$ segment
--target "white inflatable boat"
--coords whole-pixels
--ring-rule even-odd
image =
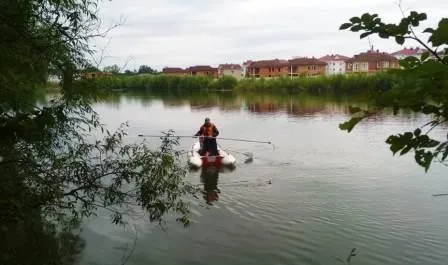
[[[218,167],[222,166],[229,167],[235,167],[236,159],[230,154],[225,151],[218,145],[218,150],[219,156],[201,156],[198,151],[200,150],[200,141],[196,141],[192,146],[188,154],[188,163],[191,167],[195,168],[206,167],[212,165]]]

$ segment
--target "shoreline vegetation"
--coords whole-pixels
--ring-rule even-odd
[[[94,79],[78,79],[74,84],[76,90],[87,92],[109,92],[132,91],[151,92],[155,91],[184,92],[203,92],[220,91],[253,92],[292,94],[306,93],[313,94],[360,94],[369,95],[378,91],[383,91],[391,89],[396,81],[396,76],[390,72],[367,74],[341,75],[309,77],[302,77],[296,78],[284,77],[265,79],[264,78],[256,79],[251,78],[238,80],[230,76],[226,76],[216,79],[199,76],[194,77],[190,76],[183,77],[177,76],[155,75],[116,75],[101,77]]]

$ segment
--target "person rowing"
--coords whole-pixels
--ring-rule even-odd
[[[216,126],[212,123],[211,124],[210,118],[206,117],[205,120],[204,124],[200,127],[199,131],[194,135],[196,136],[200,136],[199,141],[200,139],[201,147],[199,152],[201,156],[207,155],[216,156],[218,155],[218,150],[216,138],[219,134],[219,132]]]

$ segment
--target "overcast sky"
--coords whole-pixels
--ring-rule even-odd
[[[216,66],[221,63],[240,63],[249,59],[255,60],[280,58],[287,59],[297,56],[313,56],[318,57],[334,53],[350,56],[369,49],[368,39],[359,40],[359,33],[338,30],[339,26],[353,16],[358,16],[365,12],[376,13],[389,22],[398,22],[402,16],[395,0],[177,0],[113,0],[101,3],[101,15],[104,25],[109,25],[123,17],[125,24],[111,31],[105,39],[95,41],[98,48],[104,47],[109,42],[104,52],[103,66],[115,63],[122,67],[128,61],[127,69],[134,69],[143,63],[159,70],[166,66],[173,66],[185,67],[193,65],[209,65]],[[414,10],[428,13],[428,21],[422,26],[421,31],[427,26],[435,26],[440,19],[448,14],[448,0],[403,0],[402,4],[405,11]],[[386,40],[370,37],[375,49],[391,52],[401,48],[392,39]],[[404,46],[415,46],[416,43],[407,41]]]

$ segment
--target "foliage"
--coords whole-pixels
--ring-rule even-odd
[[[103,70],[105,72],[109,72],[114,74],[118,74],[120,71],[120,67],[116,64],[113,65],[104,67]]]
[[[376,93],[376,91],[385,90],[390,88],[396,79],[393,74],[385,73],[381,73],[374,75],[355,74],[347,76],[327,76],[304,78],[243,79],[238,81],[233,77],[225,76],[215,80],[207,77],[154,75],[148,76],[116,76],[100,78],[93,80],[82,80],[76,83],[76,89],[90,91],[108,91],[116,89],[124,89],[140,91],[174,91],[181,92],[219,90],[232,90],[242,92],[264,92],[284,94],[307,92],[311,94],[357,94]]]
[[[375,91],[384,89],[392,85],[394,81],[394,76],[388,73],[380,73],[373,75],[358,74],[346,75],[324,76],[313,77],[285,78],[287,77],[268,79],[249,79],[241,80],[236,87],[235,90],[242,91],[260,91],[274,93],[298,93],[305,92],[311,94],[365,94],[374,93]]]
[[[235,77],[231,76],[223,76],[219,78],[218,78],[211,86],[213,90],[233,90],[236,85],[237,85],[238,81]]]
[[[363,110],[359,108],[353,108],[354,117],[348,121],[340,125],[340,128],[349,132],[353,129],[356,124],[365,118],[389,107],[394,109],[395,114],[400,109],[410,109],[416,112],[429,116],[430,121],[422,127],[409,132],[389,136],[386,141],[393,153],[403,155],[413,150],[416,162],[427,171],[434,160],[445,164],[448,153],[448,142],[444,140],[437,140],[430,138],[428,134],[436,127],[446,122],[448,118],[448,50],[446,46],[448,42],[448,19],[444,18],[440,20],[437,28],[427,28],[422,32],[429,34],[427,43],[418,38],[413,27],[419,26],[421,22],[427,19],[427,14],[413,11],[407,16],[403,17],[398,24],[385,23],[375,14],[366,13],[359,17],[352,17],[350,21],[341,25],[340,30],[349,29],[354,32],[363,31],[359,38],[364,38],[372,34],[377,34],[382,38],[394,38],[398,44],[404,44],[406,40],[414,40],[421,44],[427,51],[418,58],[413,56],[400,61],[401,69],[396,71],[397,80],[392,87],[374,95],[375,109],[369,110]],[[424,134],[422,130],[426,125],[430,127]]]
[[[81,71],[84,72],[99,72],[100,70],[96,67],[90,64],[89,64]]]
[[[52,107],[43,109],[39,118],[29,120],[21,126],[31,129],[25,130],[21,136],[6,135],[5,139],[13,141],[7,145],[14,145],[14,155],[5,156],[0,164],[3,169],[21,168],[16,174],[33,188],[33,207],[41,207],[43,214],[63,220],[69,215],[77,221],[84,216],[90,216],[97,207],[108,208],[114,215],[114,222],[118,224],[121,220],[121,211],[110,207],[134,201],[149,212],[151,221],[161,221],[164,213],[173,208],[187,215],[186,205],[178,199],[185,193],[182,178],[186,172],[179,160],[179,153],[173,149],[177,142],[176,138],[164,137],[159,151],[151,151],[146,144],[123,144],[125,133],[122,128],[114,133],[106,132],[106,136],[101,140],[93,140],[95,129],[103,130],[96,113],[80,99],[54,102]],[[39,126],[47,126],[47,130],[39,130]],[[8,153],[5,149],[2,154]],[[133,186],[129,191],[128,186]]]
[[[0,2],[0,32],[0,116],[0,198],[0,237],[4,239],[0,253],[0,264],[72,264],[79,249],[78,239],[71,229],[86,217],[95,214],[98,207],[112,211],[114,223],[121,223],[126,209],[135,205],[149,213],[150,221],[162,222],[166,213],[173,211],[179,214],[179,221],[188,224],[188,207],[183,200],[185,194],[191,192],[183,181],[186,172],[179,159],[179,153],[174,150],[178,140],[171,137],[162,137],[160,147],[151,148],[147,143],[126,143],[125,132],[121,129],[114,133],[106,132],[97,115],[90,107],[90,101],[76,90],[73,82],[81,70],[89,67],[87,56],[94,52],[88,44],[90,39],[105,34],[97,31],[101,23],[97,17],[97,0],[69,0],[17,1],[8,0]],[[35,102],[38,88],[45,86],[49,72],[57,75],[62,80],[61,97],[49,102]]]
[[[141,91],[205,91],[209,89],[213,81],[210,77],[190,76],[181,77],[177,76],[155,75],[128,75],[114,76],[99,78],[92,80],[80,80],[74,84],[77,91],[91,91],[89,92],[110,91],[116,89],[123,89]]]
[[[145,65],[141,65],[138,70],[139,75],[140,74],[144,73],[151,74],[156,73],[156,71],[149,66]]]

